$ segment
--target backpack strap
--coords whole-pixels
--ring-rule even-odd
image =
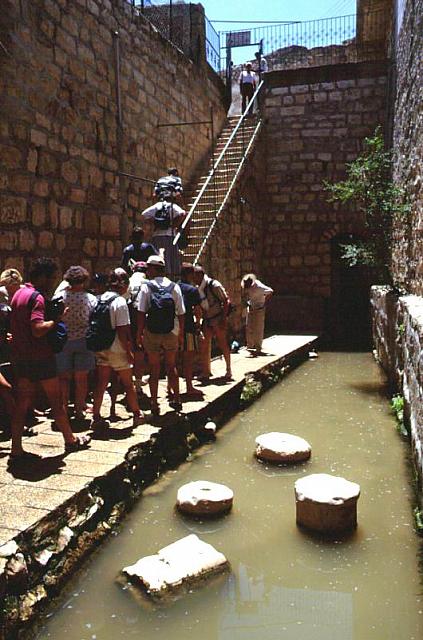
[[[30,312],[30,314],[35,304],[36,300],[39,295],[43,295],[37,290],[34,290],[31,295],[28,301],[27,306]]]

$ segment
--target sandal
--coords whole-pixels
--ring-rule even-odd
[[[77,437],[75,441],[65,444],[65,453],[70,453],[79,451],[87,448],[91,441],[91,437],[87,435],[83,435]]]

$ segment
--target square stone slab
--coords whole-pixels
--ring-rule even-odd
[[[200,540],[195,534],[191,534],[159,550],[156,555],[143,557],[133,565],[123,568],[122,573],[130,579],[132,583],[143,587],[151,597],[161,597],[180,588],[186,584],[192,584],[212,575],[228,570],[229,563],[223,554],[219,552],[211,545]]]

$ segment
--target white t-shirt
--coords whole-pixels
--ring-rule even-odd
[[[268,72],[268,63],[265,57],[261,57],[260,60],[260,66],[257,59],[257,66],[262,73],[264,73]]]
[[[248,305],[250,309],[255,310],[262,309],[265,305],[266,299],[269,295],[273,293],[273,289],[265,285],[258,280],[256,280],[251,287],[247,289],[246,293],[248,298]]]
[[[59,292],[55,291],[55,298],[62,298],[68,310],[64,319],[66,325],[68,330],[68,336],[69,340],[75,340],[85,338],[86,332],[88,327],[90,314],[96,305],[97,300],[94,295],[84,291],[73,291],[69,288],[62,288]]]
[[[164,205],[171,205],[167,202],[157,202],[157,203],[144,210],[142,213],[142,218],[145,220],[150,220],[154,222],[156,212],[160,211]],[[174,227],[175,227],[175,223],[180,217],[185,215],[185,211],[177,204],[173,204],[173,213],[171,210],[170,214],[173,218],[174,223]],[[170,226],[166,229],[154,229],[154,236],[171,236],[175,235],[175,229]]]
[[[185,308],[182,293],[179,285],[174,284],[172,295],[175,305],[175,319],[174,326],[172,333],[178,335],[179,331],[178,315],[185,315]],[[142,284],[136,305],[138,310],[147,314],[150,307],[151,291],[146,283]],[[160,276],[153,279],[153,281],[163,287],[167,287],[173,282],[165,276]]]
[[[112,328],[115,329],[119,327],[130,325],[130,317],[127,303],[124,297],[118,295],[111,303],[109,307],[111,323]],[[116,332],[116,334],[114,341],[109,350],[114,352],[119,351],[121,352],[125,350]],[[106,301],[117,294],[111,291],[107,291],[99,297],[101,301]]]
[[[247,70],[243,70],[241,73],[241,78],[240,80],[241,84],[254,84],[256,81],[256,76],[254,72],[252,71],[248,72]]]

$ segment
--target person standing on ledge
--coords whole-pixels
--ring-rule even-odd
[[[256,74],[252,71],[252,67],[251,63],[246,63],[246,69],[241,72],[240,79],[240,91],[242,98],[242,113],[245,113],[246,108],[254,94],[256,87]]]
[[[256,356],[261,353],[262,343],[264,334],[265,314],[265,308],[266,304],[273,294],[273,290],[258,280],[255,274],[249,273],[242,278],[241,285],[242,292],[247,298],[246,338],[247,344],[247,348]]]

